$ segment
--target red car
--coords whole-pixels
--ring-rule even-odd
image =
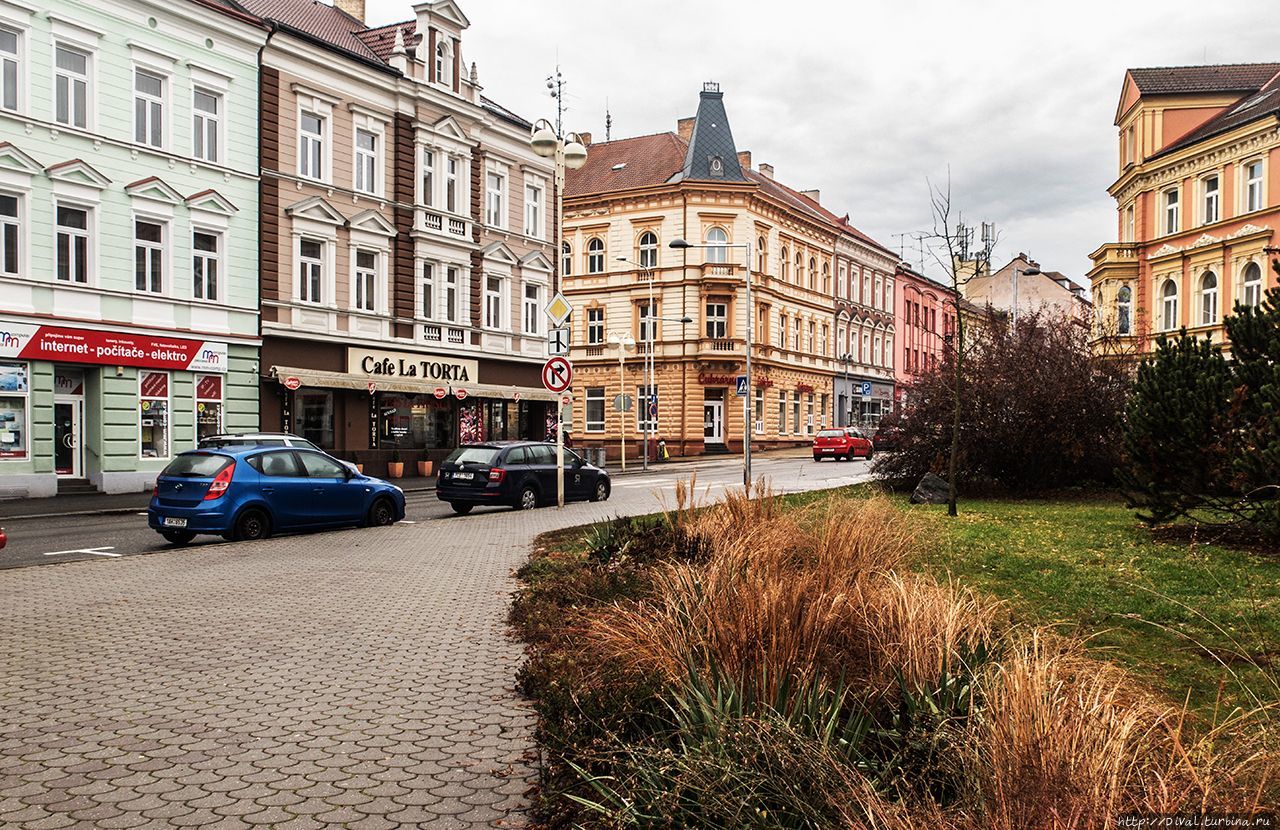
[[[813,447],[813,457],[816,462],[824,458],[833,458],[837,460],[849,460],[856,457],[873,458],[873,444],[856,429],[852,428],[824,429],[815,436]]]

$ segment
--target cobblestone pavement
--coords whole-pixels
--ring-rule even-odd
[[[420,523],[11,570],[0,573],[0,826],[25,828],[242,827],[521,827],[533,776],[532,713],[512,688],[522,649],[507,636],[505,619],[516,568],[536,533],[628,512],[649,512],[656,506],[652,490],[620,488],[610,502],[520,513],[496,512]]]

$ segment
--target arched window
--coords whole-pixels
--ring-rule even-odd
[[[802,253],[797,251],[795,258],[795,285],[804,285],[804,262]]]
[[[437,82],[446,86],[450,86],[450,76],[451,62],[449,59],[449,50],[443,42],[439,42],[436,47],[435,62],[435,72]]]
[[[570,243],[566,241],[562,245],[562,256],[561,273],[564,277],[572,275],[572,251]]]
[[[646,268],[656,268],[658,260],[658,237],[652,232],[646,231],[640,235],[638,243],[638,262],[641,267]]]
[[[1212,271],[1208,271],[1202,277],[1200,283],[1200,306],[1201,310],[1200,319],[1200,325],[1210,325],[1217,322],[1219,302],[1219,296],[1218,279]]]
[[[823,282],[822,289],[825,294],[831,294],[830,263],[824,262],[822,268]]]
[[[757,261],[756,270],[760,273],[765,273],[767,260],[767,244],[765,238],[762,236],[757,238],[756,244],[757,252]]]
[[[1161,292],[1162,296],[1162,330],[1167,331],[1172,331],[1178,328],[1178,285],[1173,279],[1166,279],[1162,286]]]
[[[782,246],[780,254],[780,277],[785,283],[788,279],[790,266],[789,261],[789,252],[787,246]]]
[[[864,272],[863,278],[862,293],[860,300],[861,304],[866,305],[872,305],[871,290],[871,277],[869,273]]]
[[[605,246],[602,240],[598,237],[594,237],[587,243],[587,274],[598,274],[605,272]]]
[[[725,247],[728,242],[728,235],[722,228],[713,227],[706,233],[706,243],[709,247],[706,251],[706,263],[727,263],[727,251]]]
[[[1256,307],[1260,304],[1262,293],[1262,274],[1260,266],[1256,263],[1249,263],[1244,270],[1243,281],[1242,305],[1249,307]]]
[[[1117,295],[1117,334],[1122,335],[1130,335],[1132,331],[1132,290],[1128,285],[1121,287]]]
[[[817,266],[816,259],[810,257],[808,264],[808,287],[811,289],[816,289],[817,271]]]

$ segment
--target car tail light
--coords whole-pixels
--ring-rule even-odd
[[[219,498],[225,494],[231,482],[235,467],[234,461],[223,469],[214,479],[204,497],[204,500],[211,500]]]
[[[153,486],[153,498],[158,497],[159,493],[159,483],[157,479]]]
[[[501,468],[493,468],[489,471],[488,480],[491,482],[502,482],[505,478],[506,470]]]

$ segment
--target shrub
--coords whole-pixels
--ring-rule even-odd
[[[1120,455],[1120,428],[1129,381],[1119,364],[1093,356],[1087,331],[1065,316],[1045,313],[1020,315],[1015,332],[1005,318],[990,312],[983,325],[972,327],[964,361],[958,482],[971,486],[989,483],[1014,491],[1037,491],[1112,480]],[[938,367],[921,375],[906,393],[906,405],[894,422],[899,445],[896,452],[880,455],[873,468],[886,480],[912,485],[930,471],[946,477],[955,396],[953,355],[949,352]]]

